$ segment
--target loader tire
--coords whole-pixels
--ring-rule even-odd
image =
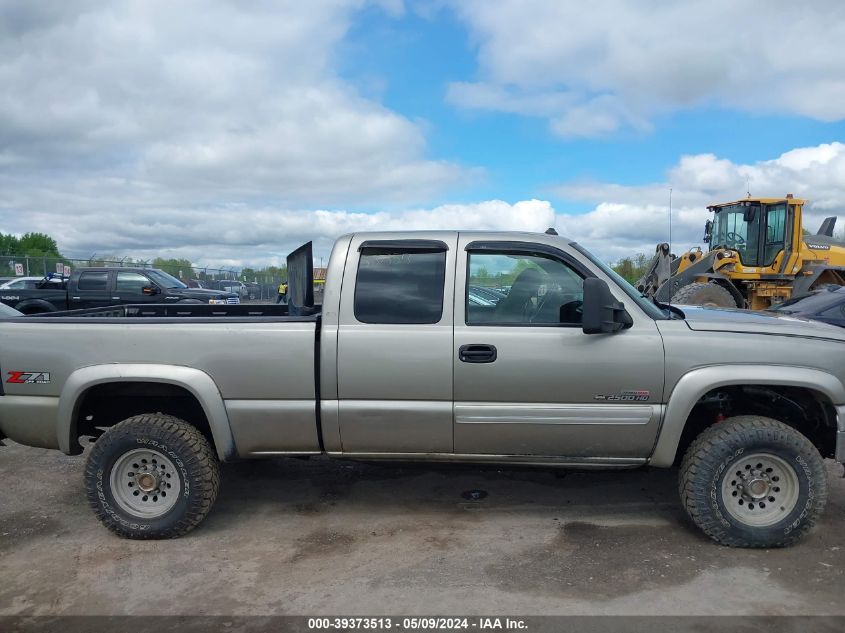
[[[671,299],[671,304],[688,305],[695,305],[730,308],[738,308],[737,304],[733,296],[727,289],[713,282],[694,282],[683,287],[675,293]]]
[[[773,419],[754,415],[745,415],[729,418],[708,428],[698,436],[686,452],[680,468],[679,491],[684,508],[694,523],[710,538],[721,544],[733,547],[768,548],[789,546],[801,539],[813,526],[823,512],[827,498],[827,480],[823,459],[813,444],[803,435],[793,428]]]
[[[197,428],[178,418],[157,413],[132,416],[110,428],[96,441],[87,459],[84,477],[88,501],[100,521],[110,530],[120,536],[133,539],[164,539],[182,536],[198,525],[210,511],[218,494],[220,477],[217,457],[209,442]]]

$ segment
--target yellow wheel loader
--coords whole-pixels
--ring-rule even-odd
[[[708,207],[714,218],[706,222],[704,241],[708,246],[706,253],[697,247],[677,257],[671,255],[669,243],[658,244],[654,257],[644,275],[634,286],[645,295],[664,303],[748,308],[754,310],[766,309],[791,297],[801,295],[818,286],[830,284],[845,285],[845,243],[833,239],[836,217],[827,218],[815,235],[803,234],[802,212],[805,201],[788,194],[785,198],[750,198]]]

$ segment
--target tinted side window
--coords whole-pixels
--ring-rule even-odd
[[[109,273],[105,271],[103,272],[85,272],[80,275],[78,282],[78,290],[100,290],[104,291],[108,289],[108,281]]]
[[[153,285],[145,276],[138,273],[130,272],[118,272],[116,282],[116,291],[120,293],[128,293],[141,295],[143,288]]]
[[[364,323],[397,324],[433,324],[442,320],[446,251],[435,251],[405,250],[394,248],[367,248],[362,251],[359,263],[354,298],[354,313],[357,320]]]
[[[545,256],[521,253],[504,253],[481,252],[470,253],[468,264],[469,271],[466,302],[467,324],[580,325],[582,319],[583,279],[578,273],[560,260]]]

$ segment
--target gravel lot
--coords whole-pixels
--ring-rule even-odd
[[[81,481],[84,459],[13,445],[0,450],[0,615],[117,614],[625,614],[845,614],[843,595],[845,482],[839,465],[829,462],[831,497],[824,521],[807,540],[792,549],[767,551],[734,550],[714,545],[689,525],[677,501],[674,471],[580,472],[454,466],[361,464],[341,461],[281,459],[224,465],[222,494],[207,521],[187,537],[175,541],[135,542],[114,538],[96,521],[87,506]],[[482,500],[466,500],[461,494],[475,489],[488,493]]]

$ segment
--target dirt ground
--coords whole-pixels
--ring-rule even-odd
[[[399,614],[821,614],[845,615],[845,535],[842,524],[845,490],[841,466],[828,462],[832,494],[824,520],[804,542],[790,549],[766,551],[735,550],[713,544],[689,524],[678,503],[675,471],[574,472],[470,466],[361,464],[323,459],[276,459],[223,465],[222,492],[212,513],[198,529],[180,540],[145,542],[120,540],[99,525],[86,503],[82,482],[83,458],[13,445],[0,450],[0,615]]]

